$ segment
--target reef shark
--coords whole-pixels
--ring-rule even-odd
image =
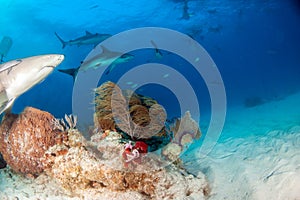
[[[15,99],[27,91],[31,88],[45,79],[54,69],[58,65],[64,60],[64,56],[59,54],[48,54],[46,55],[42,55],[25,58],[11,61],[4,63],[0,65],[0,114],[11,107]]]
[[[191,15],[188,10],[189,10],[188,3],[189,0],[184,0],[184,3],[182,17],[179,19],[189,20]]]
[[[79,67],[70,69],[59,69],[58,71],[68,74],[72,76],[74,81],[75,81],[78,71],[86,71],[92,69],[96,69],[100,67],[110,66],[106,73],[107,74],[111,72],[116,66],[118,64],[125,63],[129,61],[134,58],[134,56],[130,54],[126,53],[124,54],[120,52],[116,52],[108,50],[107,48],[101,45],[102,52],[87,60],[83,61]]]
[[[62,44],[62,48],[65,48],[65,46],[70,45],[68,46],[75,45],[79,46],[84,45],[92,45],[96,46],[97,44],[112,36],[109,34],[101,34],[97,33],[93,34],[87,31],[86,30],[86,35],[77,38],[72,40],[66,41],[64,41],[55,31],[55,34]]]
[[[153,46],[154,46],[155,50],[155,54],[156,58],[161,59],[163,56],[162,52],[160,51],[156,44],[152,39],[151,41],[150,41]]]

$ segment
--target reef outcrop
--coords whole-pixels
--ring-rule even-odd
[[[204,175],[200,173],[196,176],[190,174],[172,164],[165,168],[160,166],[161,162],[157,157],[149,156],[145,155],[142,159],[141,163],[130,170],[122,165],[122,157],[119,153],[123,151],[124,146],[118,142],[120,135],[115,132],[111,132],[103,139],[97,134],[92,137],[91,141],[86,141],[80,133],[76,129],[68,131],[68,136],[69,140],[63,144],[51,147],[46,153],[46,157],[53,163],[51,168],[46,169],[47,174],[52,177],[65,188],[74,193],[84,189],[105,189],[122,192],[136,192],[143,196],[143,199],[183,199],[188,196],[197,199],[204,199],[209,193],[210,189]],[[61,149],[66,149],[66,153],[60,155]]]
[[[109,81],[104,83],[99,87],[95,89],[96,96],[95,99],[95,109],[94,122],[96,127],[104,131],[107,130],[117,130],[123,132],[127,134],[133,138],[142,138],[146,139],[152,136],[157,135],[164,135],[165,133],[164,123],[166,119],[166,114],[164,110],[159,105],[156,100],[152,99],[152,98],[139,95],[129,90],[122,91],[115,83]],[[118,122],[116,124],[116,118]],[[135,132],[132,131],[134,128]]]
[[[18,115],[9,113],[5,115],[0,127],[0,151],[4,159],[7,163],[14,171],[26,174],[38,175],[45,169],[44,160],[45,162],[44,154],[47,149],[52,146],[56,143],[57,138],[60,134],[59,130],[55,130],[52,124],[54,117],[50,113],[39,110],[31,107],[27,107],[22,113]]]
[[[76,128],[77,117],[72,115],[66,115],[64,119],[57,119],[48,112],[29,107],[20,114],[6,114],[0,126],[0,151],[4,159],[13,171],[26,175],[39,176],[42,172],[64,188],[71,194],[80,196],[84,190],[94,193],[132,194],[132,197],[138,196],[142,199],[184,199],[188,197],[192,199],[204,199],[210,194],[210,189],[204,175],[200,172],[194,175],[187,172],[180,164],[179,156],[192,140],[200,137],[201,133],[197,124],[187,111],[184,117],[176,120],[173,124],[166,125],[166,116],[162,107],[153,99],[135,94],[130,91],[123,91],[112,82],[108,82],[96,89],[95,108],[96,106],[95,121],[96,130],[90,138],[86,139]],[[114,109],[120,112],[114,113]]]

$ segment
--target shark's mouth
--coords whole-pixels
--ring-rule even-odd
[[[50,73],[49,72],[54,70],[55,66],[54,66],[48,65],[50,66],[45,66],[41,68],[40,69],[38,73],[46,73],[44,72],[48,73],[46,72]]]
[[[54,70],[55,66],[46,66],[43,68],[53,68]]]
[[[51,68],[54,69],[56,67],[54,66],[48,65],[50,66],[45,66],[39,70],[41,71],[45,69]]]

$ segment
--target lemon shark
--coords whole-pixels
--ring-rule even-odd
[[[65,48],[68,44],[69,46],[74,45],[80,46],[83,45],[92,45],[96,46],[97,44],[112,36],[109,34],[101,34],[97,33],[93,34],[87,31],[86,30],[86,34],[84,36],[80,37],[77,38],[72,40],[66,41],[65,41],[55,32],[56,37],[59,39],[62,44],[62,48]]]
[[[101,45],[100,45],[102,52],[88,59],[83,61],[80,66],[76,68],[66,69],[59,69],[58,71],[68,74],[72,76],[74,81],[75,81],[78,71],[86,71],[92,69],[96,69],[100,67],[108,67],[109,65],[108,71],[107,69],[106,74],[108,74],[119,64],[128,62],[134,58],[134,56],[130,54],[126,53],[118,52],[111,51],[105,47]]]
[[[59,54],[49,54],[45,55],[41,55],[14,60],[4,63],[0,65],[0,114],[11,107],[15,99],[27,91],[31,88],[45,79],[54,69],[58,65],[64,60],[64,56]]]

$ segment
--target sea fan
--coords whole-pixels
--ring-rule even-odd
[[[52,126],[53,125],[55,129],[57,129],[61,131],[68,131],[70,129],[75,129],[77,124],[77,116],[70,114],[72,115],[66,115],[65,113],[65,118],[63,119],[58,119],[54,118],[52,122]]]
[[[141,126],[137,124],[132,121],[126,100],[122,93],[121,89],[117,86],[115,86],[113,92],[112,91],[111,105],[113,116],[116,124],[121,130],[130,135],[132,139],[144,139],[149,138],[153,136],[159,132],[164,126],[166,118],[166,113],[163,107],[158,104],[152,105],[149,110],[149,115],[151,120],[149,124],[145,126]]]
[[[173,161],[177,160],[184,149],[185,148],[194,140],[192,139],[196,139],[200,138],[201,134],[200,130],[196,121],[191,118],[191,115],[189,111],[187,111],[184,116],[184,117],[180,119],[176,119],[173,124],[169,124],[169,132],[173,133],[174,137],[172,141],[162,149],[162,155],[168,159],[168,160]]]
[[[179,119],[176,120],[175,123],[170,126],[170,130],[173,132],[174,136],[174,142],[180,145],[187,145],[185,144],[192,142],[189,140],[200,138],[201,134],[199,127],[196,121],[192,119],[191,115],[189,111],[187,111],[184,116],[183,118]]]

